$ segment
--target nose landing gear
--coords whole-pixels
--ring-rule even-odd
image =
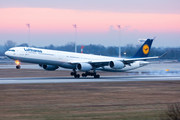
[[[20,61],[18,60],[15,61],[16,67],[16,69],[20,69],[21,68],[20,63]]]
[[[16,69],[20,69],[21,67],[22,66],[18,65],[17,64]]]

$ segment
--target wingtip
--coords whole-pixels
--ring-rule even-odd
[[[162,55],[158,57],[160,58],[165,57],[167,54],[167,52]]]

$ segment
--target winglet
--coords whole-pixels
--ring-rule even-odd
[[[165,57],[167,54],[167,52],[162,55],[158,57],[160,58]]]

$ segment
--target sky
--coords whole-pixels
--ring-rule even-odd
[[[7,40],[11,40],[17,43],[17,44],[26,43],[37,46],[46,46],[52,44],[56,46],[60,45],[64,45],[70,42],[75,42],[79,45],[99,44],[107,46],[123,46],[127,44],[139,44],[138,41],[140,39],[153,38],[156,36],[153,46],[158,47],[180,47],[180,0],[37,0],[31,0],[27,1],[23,0],[0,0],[0,45],[4,45]],[[120,24],[120,29],[116,26]],[[26,26],[30,23],[30,27]],[[76,28],[72,25],[76,24]]]

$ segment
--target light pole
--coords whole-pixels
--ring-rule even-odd
[[[120,29],[121,29],[120,25],[117,25],[117,26],[119,29],[119,57],[121,57],[121,46],[120,33]]]
[[[75,24],[73,25],[75,29],[75,54],[77,52],[77,48],[76,44],[77,40],[77,25]]]
[[[29,23],[27,24],[26,24],[28,28],[28,43],[30,47],[30,23]]]

